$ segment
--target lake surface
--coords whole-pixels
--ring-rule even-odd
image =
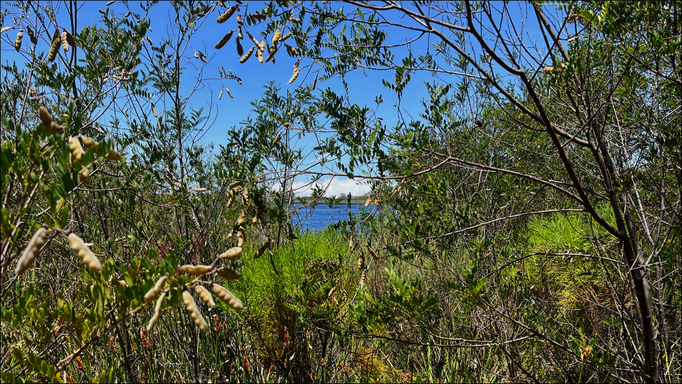
[[[301,210],[291,218],[291,223],[295,225],[299,224],[302,230],[321,230],[332,224],[342,220],[348,220],[348,206],[345,204],[338,205],[334,208],[329,208],[328,204],[320,204],[315,208],[313,209],[309,206]],[[361,213],[362,209],[365,209],[363,205],[357,205],[351,205],[350,212],[356,215]],[[366,210],[373,209],[373,205],[370,205]],[[296,207],[300,207],[301,205],[296,204]]]

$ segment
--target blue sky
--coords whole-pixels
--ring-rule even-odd
[[[287,84],[292,72],[292,66],[297,59],[278,54],[276,64],[269,63],[259,64],[255,57],[241,65],[234,46],[234,38],[219,51],[213,46],[235,23],[216,24],[215,19],[223,9],[219,9],[212,12],[205,20],[191,40],[191,49],[186,52],[185,93],[190,91],[197,73],[194,68],[201,65],[200,60],[192,57],[194,49],[207,54],[208,63],[204,68],[204,87],[193,95],[190,103],[193,108],[210,108],[212,100],[215,104],[213,110],[216,119],[202,139],[201,144],[227,144],[226,132],[229,127],[238,125],[251,114],[251,102],[260,98],[266,85],[272,80],[284,92],[288,90],[292,91],[306,79],[306,72],[311,64],[308,59],[301,62],[302,72],[295,83]],[[397,121],[398,115],[395,107],[397,100],[394,93],[383,86],[381,81],[382,77],[393,83],[394,71],[367,71],[357,70],[347,75],[346,80],[349,85],[349,94],[351,102],[374,107],[377,94],[382,94],[384,101],[377,114],[384,118],[384,123],[391,126]],[[426,95],[424,81],[435,81],[430,73],[416,73],[405,91],[401,105],[403,115],[417,119],[422,109],[421,100]],[[172,24],[173,12],[169,3],[161,2],[153,7],[150,13],[152,31],[147,35],[157,44],[168,34],[167,25]],[[99,10],[106,9],[106,2],[91,1],[82,3],[78,15],[78,28],[98,24],[101,17]],[[12,45],[17,29],[3,33],[1,48],[3,64],[26,62],[27,55],[19,55]],[[360,194],[368,188],[359,186],[353,181],[337,178],[327,194],[336,195],[349,192]],[[122,16],[129,10],[143,14],[140,4],[130,1],[127,6],[120,0],[109,6],[110,11]],[[244,81],[241,86],[235,80],[219,80],[218,65],[230,70]],[[537,21],[531,19],[524,32],[530,43],[538,40]],[[318,89],[329,87],[338,92],[343,92],[340,79],[333,79],[325,82],[318,82]],[[58,21],[60,28],[69,26],[65,6],[61,4],[57,8]],[[391,33],[386,43],[393,44],[405,42],[410,36]],[[416,56],[426,51],[428,40],[423,38],[412,47]],[[249,1],[249,13],[261,10],[267,4]],[[226,94],[218,101],[218,94],[226,85],[235,97],[230,99]],[[299,145],[311,147],[316,143],[311,139],[303,139]],[[529,5],[510,6],[511,12],[519,12]],[[14,24],[10,16],[2,20],[2,27]],[[400,61],[408,52],[396,52],[396,61]],[[403,22],[394,14],[389,14],[389,21]],[[47,50],[47,41],[40,41],[38,49]],[[248,50],[250,42],[247,37],[244,41],[244,48]],[[315,75],[314,71],[306,81],[311,82]],[[28,35],[24,40],[24,49],[28,44]],[[164,106],[157,103],[156,107],[159,111]]]

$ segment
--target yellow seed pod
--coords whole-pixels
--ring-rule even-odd
[[[274,34],[272,38],[272,43],[277,43],[281,35],[281,30],[279,29],[277,29]]]
[[[68,31],[64,31],[64,32],[62,35],[63,37],[64,35],[67,42],[70,46],[75,47],[76,45],[76,43],[73,37]]]
[[[240,25],[238,28],[238,37],[239,39],[243,39],[242,27]]]
[[[238,242],[238,247],[243,247],[244,244],[246,240],[244,231],[241,229],[237,232]]]
[[[259,62],[259,63],[263,63],[264,59],[263,58],[263,54],[262,56],[263,50],[262,52],[259,48],[256,52],[256,56]]]
[[[362,285],[365,283],[366,278],[366,274],[367,270],[363,271],[361,275],[359,284]]]
[[[229,268],[225,267],[223,267],[217,270],[217,274],[221,277],[227,280],[235,280],[239,279],[243,276],[239,274],[238,274],[233,270]]]
[[[290,16],[289,20],[293,23],[295,24],[299,23],[299,19],[293,16]]]
[[[16,37],[14,46],[17,52],[20,50],[22,42],[23,35],[23,31],[19,31]]]
[[[364,263],[364,259],[362,255],[358,258],[357,264],[358,268],[358,269],[362,269]]]
[[[75,251],[79,257],[92,271],[97,272],[101,271],[102,267],[100,262],[94,254],[85,244],[82,239],[75,234],[71,232],[68,236],[70,243],[71,249]]]
[[[41,106],[39,109],[39,116],[44,126],[45,125],[49,125],[53,120],[52,116],[50,114],[46,108],[47,107]]]
[[[156,111],[154,103],[151,103],[151,106],[154,117],[158,117],[157,111]]]
[[[217,22],[219,23],[223,23],[229,19],[235,12],[237,9],[237,5],[234,5],[227,10],[227,12],[221,15],[217,18]]]
[[[47,57],[49,62],[53,62],[55,60],[61,41],[61,40],[57,31],[56,32],[56,39],[54,36]]]
[[[229,184],[228,187],[230,189],[234,190],[235,188],[240,186],[243,182],[243,181],[239,180],[241,181],[236,181]]]
[[[240,256],[242,252],[242,248],[240,247],[233,247],[219,256],[221,259],[232,260],[236,259]]]
[[[217,44],[216,42],[215,48],[217,49],[221,49],[231,38],[234,31],[229,31]]]
[[[234,202],[235,198],[235,194],[231,193],[229,199],[227,203],[227,208],[231,208]]]
[[[97,150],[98,146],[98,142],[93,139],[90,137],[81,135],[80,138],[83,144],[86,148],[92,148],[95,150]]]
[[[246,216],[244,210],[242,210],[238,219],[237,220],[237,226],[241,226],[246,220]]]
[[[259,216],[254,216],[251,221],[252,224],[257,224],[259,220],[258,217]]]
[[[148,332],[152,330],[158,322],[160,318],[161,311],[165,297],[166,297],[166,293],[164,291],[158,299],[155,306],[155,312],[150,321],[147,327]]]
[[[366,201],[364,205],[366,207],[368,207],[370,205],[371,201],[371,196],[369,196]]]
[[[255,49],[255,47],[251,47],[244,56],[240,58],[239,62],[241,63],[245,63],[250,57],[253,53]]]
[[[3,27],[0,31],[0,33],[3,33],[14,28],[14,26],[7,26]]]
[[[240,38],[236,39],[237,48],[237,52],[239,56],[242,56],[243,54],[243,48],[240,42]]]
[[[65,30],[61,35],[61,42],[63,50],[66,52],[69,50],[69,45],[67,41],[67,33]]]
[[[114,150],[110,150],[104,157],[109,160],[114,161],[118,161],[122,159],[122,157],[120,153]]]
[[[201,285],[197,285],[196,287],[195,285],[195,290],[200,297],[207,305],[211,307],[215,306],[215,303],[210,293],[206,288]]]
[[[89,175],[89,170],[85,167],[84,166],[78,174],[79,179],[83,184],[90,185],[91,183],[91,181]]]
[[[188,274],[193,275],[200,276],[204,275],[212,270],[212,266],[208,265],[195,265],[197,266],[189,265],[182,265],[181,270]]]
[[[278,144],[281,139],[281,133],[278,133],[278,134],[274,140],[273,139],[273,144],[271,145],[276,146]]]
[[[153,300],[162,290],[165,283],[168,277],[167,276],[163,276],[159,278],[155,284],[144,296],[145,302],[149,302]]]
[[[291,32],[288,33],[284,35],[280,38],[278,39],[280,40],[277,41],[282,42],[286,40],[294,34]]]
[[[250,38],[255,45],[255,46],[260,47],[260,43],[247,31],[247,33]]]
[[[41,248],[45,242],[47,234],[47,230],[44,228],[40,228],[32,237],[17,264],[15,271],[17,275],[21,275],[31,266],[39,252]]]
[[[288,83],[290,84],[294,82],[298,76],[300,72],[298,68],[295,68],[293,72],[292,77],[290,79]]]
[[[183,299],[183,303],[185,304],[186,308],[194,322],[199,329],[204,332],[209,332],[210,330],[206,322],[199,311],[195,302],[191,295],[188,291],[184,291],[182,295]]]
[[[243,206],[244,206],[248,205],[249,201],[249,198],[248,189],[244,188],[242,188],[242,197],[241,201]]]
[[[221,90],[219,94],[219,100],[221,100],[224,90]]]
[[[234,98],[234,97],[230,91],[226,86],[225,89],[227,93],[230,97],[230,98]]]
[[[237,23],[240,25],[244,24],[243,23],[242,17],[243,16],[239,15],[237,17]]]
[[[71,159],[73,163],[74,159],[76,161],[81,161],[82,156],[84,153],[84,151],[81,145],[79,140],[75,137],[71,137],[69,141],[69,144],[71,152]]]
[[[51,134],[55,134],[61,132],[64,128],[65,127],[58,125],[55,121],[51,121],[47,127],[43,125],[44,130],[48,133]]]
[[[214,283],[212,287],[213,292],[218,298],[224,302],[231,308],[236,311],[240,311],[244,309],[243,303],[228,290],[222,286]]]

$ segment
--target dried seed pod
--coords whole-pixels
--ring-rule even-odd
[[[14,26],[7,26],[3,27],[0,31],[0,33],[3,33],[14,28]]]
[[[362,254],[358,259],[357,264],[358,269],[362,269],[364,262],[364,258]]]
[[[117,284],[122,287],[129,287],[129,285],[124,281],[126,280],[118,280]]]
[[[76,45],[76,43],[73,37],[68,31],[64,31],[64,32],[62,35],[63,39],[65,36],[65,38],[67,42],[70,46],[75,47]]]
[[[16,37],[14,46],[17,52],[19,52],[22,43],[23,33],[22,31],[19,31]]]
[[[244,56],[240,58],[239,62],[241,63],[245,63],[250,57],[253,53],[255,49],[255,47],[251,47]]]
[[[237,220],[237,226],[241,226],[246,220],[246,215],[244,210],[242,210],[238,219]]]
[[[163,289],[164,284],[168,277],[166,276],[162,276],[156,281],[155,285],[144,295],[145,302],[149,302],[153,300]]]
[[[318,75],[320,74],[316,74],[316,76],[313,83],[312,88],[313,91],[314,89],[315,91],[317,82],[318,78]]]
[[[231,190],[229,194],[229,198],[227,204],[227,208],[231,208],[234,202],[236,194],[235,194],[234,190]]]
[[[285,41],[286,40],[294,34],[291,32],[288,33],[280,37],[278,41],[281,42]]]
[[[236,181],[229,184],[228,187],[230,189],[234,190],[235,188],[240,186],[243,182],[243,181],[239,180],[241,181]]]
[[[234,98],[234,97],[230,91],[226,86],[225,88],[226,92],[227,92],[230,97],[230,98]]]
[[[281,35],[281,30],[279,29],[277,29],[274,34],[271,41],[273,42],[271,43],[277,43]]]
[[[97,272],[101,271],[102,267],[100,262],[94,254],[85,244],[82,239],[75,234],[71,232],[68,236],[70,243],[71,249],[75,251],[79,257],[92,271]]]
[[[91,181],[89,175],[89,170],[85,167],[84,166],[78,174],[79,179],[83,184],[90,185],[91,183]]]
[[[223,23],[229,19],[235,12],[236,11],[238,6],[237,5],[233,5],[235,6],[230,7],[226,12],[218,17],[217,20],[218,23]]]
[[[242,252],[242,248],[240,247],[233,247],[219,256],[221,259],[232,260],[236,259],[240,256]]]
[[[259,62],[259,63],[263,63],[264,59],[263,58],[263,54],[262,56],[263,50],[262,52],[259,48],[256,52],[256,56]]]
[[[29,242],[17,264],[15,271],[17,275],[21,275],[31,266],[39,252],[41,248],[45,242],[47,234],[47,230],[44,228],[40,228],[33,236]]]
[[[210,293],[206,288],[201,285],[197,285],[196,287],[195,285],[195,290],[200,297],[207,305],[211,307],[215,306],[215,303]]]
[[[195,302],[191,295],[188,291],[184,291],[182,295],[183,299],[183,303],[185,304],[186,308],[194,322],[199,329],[204,332],[209,332],[210,330],[206,322],[199,311]]]
[[[371,201],[371,196],[369,196],[366,201],[364,205],[366,207],[368,207],[370,205]]]
[[[216,42],[215,48],[217,49],[221,49],[231,38],[234,31],[229,31],[217,44]]]
[[[359,284],[362,285],[365,283],[367,271],[365,271],[367,270],[363,271],[361,275]]]
[[[298,52],[297,48],[290,46],[285,44],[287,51],[288,52],[290,56],[298,56],[299,54],[299,50]]]
[[[122,159],[122,157],[120,153],[114,150],[110,150],[104,157],[109,160],[114,161],[118,161]]]
[[[299,19],[293,16],[290,16],[289,20],[293,23],[295,24],[299,23]]]
[[[208,265],[198,265],[194,266],[192,265],[183,265],[182,267],[181,265],[181,270],[188,274],[192,275],[201,276],[206,274],[212,270],[212,266]]]
[[[289,81],[288,83],[290,84],[294,82],[298,76],[300,72],[301,71],[297,68],[295,68],[293,72],[292,76]]]
[[[83,144],[86,148],[92,148],[96,151],[98,147],[98,142],[91,138],[90,137],[81,135],[80,138]]]
[[[269,238],[264,245],[258,250],[254,257],[254,259],[257,259],[262,256],[267,249],[271,246],[271,242]]]
[[[154,117],[158,117],[157,111],[156,111],[154,103],[151,103],[151,106]]]
[[[256,46],[260,46],[260,44],[253,36],[253,35],[249,34],[251,33],[247,31],[247,33],[249,37]]]
[[[108,2],[107,1],[106,6],[109,6],[115,3],[115,0],[112,0]]]
[[[257,215],[252,218],[251,223],[255,225],[256,224],[258,223],[259,219]]]
[[[44,130],[48,133],[51,134],[55,134],[61,132],[64,128],[65,127],[58,125],[56,122],[52,121],[47,126],[43,125]]]
[[[247,206],[249,202],[249,198],[248,189],[244,188],[242,188],[242,191],[241,202],[243,206]]]
[[[238,37],[239,39],[243,39],[243,35],[242,28],[241,26],[238,26]]]
[[[237,22],[240,26],[241,25],[243,24],[242,15],[239,14],[237,17]]]
[[[216,271],[219,276],[227,280],[234,280],[239,279],[243,276],[242,275],[238,274],[233,270],[224,266]]]
[[[243,48],[240,42],[240,38],[236,39],[237,48],[237,52],[239,56],[242,56],[243,54]]]
[[[30,38],[32,44],[36,45],[38,41],[33,31],[30,27],[31,26],[27,26],[27,32]]]
[[[221,90],[219,94],[219,101],[221,99],[223,94],[224,90]]]
[[[66,52],[69,50],[69,45],[67,41],[67,33],[65,30],[61,35],[61,42],[63,50]]]
[[[162,305],[163,307],[163,302],[166,296],[166,293],[164,292],[159,297],[156,303],[155,308],[155,312],[150,321],[147,327],[147,332],[151,331],[155,326],[158,322],[160,318],[161,311]]]
[[[71,161],[81,161],[82,156],[84,153],[84,151],[81,145],[79,140],[75,137],[71,137],[69,141],[69,144],[71,152]]]
[[[228,290],[222,286],[214,283],[212,287],[213,292],[218,298],[224,302],[231,308],[236,311],[240,311],[244,309],[243,303]]]

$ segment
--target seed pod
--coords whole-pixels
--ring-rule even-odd
[[[95,150],[97,150],[98,146],[98,142],[91,138],[87,136],[82,136],[81,134],[80,138],[83,144],[86,148],[92,148]]]
[[[107,1],[106,6],[109,6],[115,3],[115,0],[112,0],[108,2]]]
[[[251,223],[255,225],[256,224],[258,223],[259,219],[257,215],[252,218]]]
[[[3,33],[14,28],[14,26],[7,26],[3,27],[0,31],[0,33]]]
[[[69,141],[69,144],[71,152],[71,161],[81,161],[82,156],[84,153],[84,151],[81,145],[79,140],[75,137],[71,137]]]
[[[273,141],[272,145],[273,147],[277,145],[281,139],[281,133],[278,133],[278,134],[274,140]]]
[[[22,43],[23,33],[22,31],[19,31],[16,37],[14,46],[17,52],[19,52]]]
[[[182,265],[181,270],[188,274],[193,275],[200,276],[204,275],[212,270],[212,266],[208,265],[195,265],[197,266],[189,265]]]
[[[312,88],[312,90],[315,90],[316,89],[316,85],[318,78],[319,73],[318,75],[317,73],[313,83]]]
[[[227,204],[227,208],[231,208],[234,202],[236,194],[235,195],[234,190],[231,190],[229,196],[229,198]]]
[[[240,39],[238,39],[236,40],[237,48],[237,52],[239,56],[242,56],[243,54],[243,48],[240,42]]]
[[[122,287],[129,287],[129,285],[124,281],[126,280],[118,280],[117,284]]]
[[[256,46],[260,46],[260,44],[253,36],[253,35],[249,34],[251,33],[247,31],[248,36],[249,36],[252,41]]]
[[[235,188],[240,186],[243,182],[243,181],[239,180],[241,181],[236,181],[229,184],[228,187],[230,189],[234,190]]]
[[[182,295],[183,299],[183,303],[184,303],[191,317],[196,325],[201,331],[205,332],[209,332],[210,330],[206,322],[199,311],[195,302],[191,295],[188,291],[184,291]]]
[[[91,183],[91,181],[89,175],[89,170],[85,167],[84,166],[78,174],[79,179],[83,184],[90,185]]]
[[[286,44],[285,44],[287,51],[288,52],[290,56],[298,56],[299,54],[299,50],[298,52],[297,48],[290,46]]]
[[[254,257],[254,259],[257,259],[263,255],[266,250],[270,247],[271,243],[270,239],[268,239],[266,243],[258,250]]]
[[[49,127],[52,122],[53,122],[53,118],[52,117],[48,111],[43,105],[39,109],[39,116],[43,124],[43,128]]]
[[[122,159],[122,157],[120,153],[114,150],[110,150],[104,157],[109,160],[114,161],[118,161]]]
[[[278,41],[281,42],[285,41],[286,40],[294,34],[291,32],[288,33],[280,37]]]
[[[27,32],[30,38],[32,44],[36,45],[38,41],[33,31],[30,27],[31,26],[27,26]]]
[[[362,269],[364,263],[364,259],[362,255],[358,258],[357,265],[358,269]]]
[[[289,20],[293,23],[295,24],[299,23],[299,19],[293,16],[290,16]]]
[[[239,14],[237,17],[237,23],[240,25],[244,24],[243,23],[242,16]]]
[[[239,39],[243,39],[242,27],[240,26],[238,26],[238,37]]]
[[[256,56],[259,62],[259,63],[263,63],[264,61],[262,53],[264,52],[259,49],[256,52]]]
[[[288,83],[290,84],[294,82],[298,76],[300,72],[301,71],[297,68],[295,68],[293,72],[292,76],[289,81]]]
[[[161,276],[157,281],[155,284],[144,296],[145,302],[149,302],[153,300],[162,290],[165,283],[168,277],[166,276]]]
[[[147,327],[147,332],[151,331],[159,321],[164,299],[165,299],[166,294],[164,291],[158,299],[155,306],[155,312],[150,321]]]
[[[68,237],[70,241],[70,245],[71,249],[75,251],[79,257],[90,269],[95,272],[101,272],[102,267],[100,262],[94,254],[85,244],[82,239],[73,233],[69,233]]]
[[[219,276],[227,280],[235,280],[239,279],[243,276],[239,274],[238,274],[233,270],[229,268],[225,267],[222,267],[216,271]]]
[[[246,216],[244,210],[242,210],[238,219],[237,220],[237,226],[241,226],[246,220]]]
[[[200,297],[205,303],[211,307],[215,306],[215,303],[210,293],[206,288],[201,285],[197,285],[196,287],[195,285],[195,290]]]
[[[217,18],[217,22],[219,23],[223,23],[229,19],[234,13],[237,9],[237,5],[234,5],[227,10],[227,12],[221,15]]]
[[[243,206],[244,206],[248,205],[249,201],[249,198],[248,189],[244,188],[242,188],[242,192],[241,201]]]
[[[21,275],[31,266],[39,252],[41,248],[45,242],[47,234],[47,230],[44,228],[40,228],[32,237],[17,264],[15,271],[17,275]]]
[[[279,29],[277,29],[274,34],[272,38],[272,43],[277,43],[281,35],[281,30]]]
[[[230,97],[230,98],[234,98],[234,97],[230,91],[226,86],[225,88],[226,92],[227,92]]]
[[[216,49],[220,49],[231,39],[233,32],[234,31],[230,31],[217,43],[216,43],[215,47]]]
[[[58,31],[54,31],[56,32],[56,37],[54,36],[48,53],[48,57],[47,57],[49,62],[53,62],[55,60],[61,41]]]
[[[224,90],[221,90],[219,94],[219,101],[221,99],[223,94]]]
[[[229,260],[233,260],[237,258],[241,255],[242,251],[242,247],[233,247],[219,256],[222,259]]]
[[[57,124],[57,123],[53,121],[48,125],[47,129],[44,124],[43,126],[44,130],[48,133],[51,134],[55,134],[61,132],[64,128],[64,127]]]
[[[157,111],[156,111],[154,103],[151,103],[151,106],[154,117],[158,117]]]
[[[361,275],[359,284],[362,285],[365,283],[366,278],[366,274],[367,270],[363,271]]]
[[[240,311],[244,309],[243,303],[228,290],[222,286],[214,283],[212,287],[213,292],[218,298],[224,302],[231,308],[236,311]]]
[[[371,201],[371,196],[369,196],[366,201],[364,205],[366,207],[368,207],[370,205]]]
[[[251,47],[244,56],[240,58],[239,62],[241,63],[245,63],[250,57],[254,51],[255,49],[255,47]]]
[[[67,41],[67,33],[65,30],[61,35],[61,42],[63,50],[66,52],[69,50],[69,45]]]
[[[245,234],[243,230],[243,229],[240,228],[237,233],[238,241],[238,247],[243,247],[244,244],[246,239],[245,238]]]

